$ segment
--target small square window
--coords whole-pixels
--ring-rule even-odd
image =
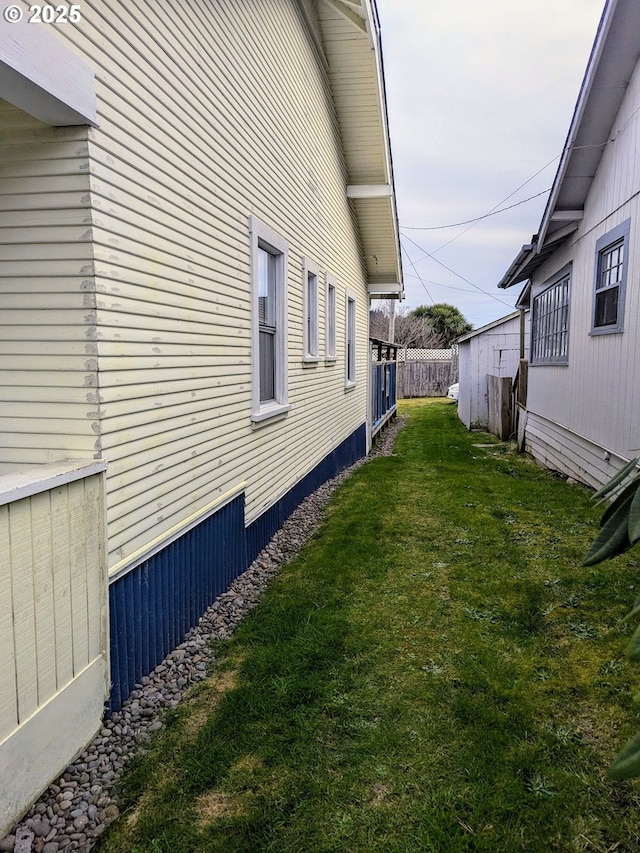
[[[623,326],[630,219],[628,219],[599,239],[596,244],[596,261],[592,334],[601,334],[623,332]]]

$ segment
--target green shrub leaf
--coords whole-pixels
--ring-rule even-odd
[[[618,754],[615,759],[609,770],[609,775],[614,779],[622,780],[637,777],[640,773],[640,731],[625,746]]]
[[[607,495],[629,475],[635,468],[638,462],[638,457],[635,457],[623,468],[606,484],[599,490],[592,495],[592,500],[596,500]]]
[[[603,514],[600,523],[600,527],[603,527],[611,516],[627,501],[634,496],[640,487],[640,478],[634,480],[625,487],[609,505]]]
[[[635,661],[640,660],[640,626],[634,633],[631,639],[628,650],[628,656],[630,660]]]
[[[628,533],[630,542],[632,545],[639,541],[640,541],[640,489],[637,490],[633,499],[629,510],[628,527]],[[638,485],[640,485],[640,478],[637,479]]]
[[[630,546],[628,534],[628,510],[632,497],[628,498],[609,519],[599,532],[583,562],[583,566],[591,566],[618,555],[627,550]]]

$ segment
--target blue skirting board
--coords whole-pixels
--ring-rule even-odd
[[[277,503],[246,528],[244,495],[239,496],[149,559],[115,580],[109,587],[111,690],[109,709],[117,711],[136,684],[156,667],[182,640],[216,598],[229,587],[232,581],[247,568],[297,506],[318,487],[363,456],[366,451],[366,425],[363,424],[283,496]]]

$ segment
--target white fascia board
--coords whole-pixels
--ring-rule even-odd
[[[96,110],[95,77],[93,70],[64,44],[48,32],[43,24],[29,24],[26,14],[20,22],[9,24],[4,20],[0,29],[0,88],[3,98],[15,106],[49,125],[57,126],[86,125],[97,126]],[[0,0],[0,8],[4,11],[10,4],[9,0]]]
[[[371,296],[384,298],[388,296],[397,296],[403,293],[402,283],[397,282],[383,283],[371,282],[367,285],[368,292]]]
[[[568,222],[581,221],[584,217],[584,210],[554,210],[550,217],[551,221],[564,222]]]
[[[346,189],[347,197],[352,199],[363,198],[373,198],[392,197],[393,193],[393,187],[389,184],[361,184],[359,185],[348,185]]]

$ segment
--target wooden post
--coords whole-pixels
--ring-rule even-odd
[[[513,431],[512,381],[512,377],[500,377],[487,374],[488,410],[488,431],[504,440],[508,439]]]

